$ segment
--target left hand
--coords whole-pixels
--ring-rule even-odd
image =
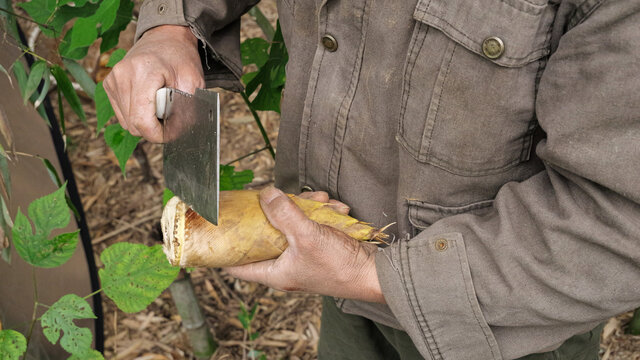
[[[328,226],[319,224],[309,219],[295,203],[280,190],[270,187],[260,193],[260,203],[263,211],[272,225],[286,236],[289,246],[277,259],[270,260],[224,269],[231,275],[241,279],[258,282],[270,287],[286,291],[300,291],[338,297],[381,303],[385,302],[379,283],[374,259],[377,248],[374,244],[363,243],[352,238],[340,231]],[[330,203],[334,209],[348,212],[348,206],[334,200],[330,201],[326,193],[317,192],[303,197]]]

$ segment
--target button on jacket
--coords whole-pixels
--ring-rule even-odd
[[[281,0],[278,5],[281,26],[289,54],[276,166],[277,186],[292,193],[305,189],[326,190],[331,196],[350,205],[354,217],[382,226],[395,222],[393,244],[379,251],[375,262],[387,306],[339,299],[342,311],[358,314],[407,332],[426,359],[509,359],[553,349],[574,334],[583,333],[612,315],[640,306],[640,0]],[[256,1],[222,0],[146,0],[141,9],[138,35],[159,24],[187,24],[207,47],[205,69],[207,84],[237,89],[241,68],[238,39],[239,17]]]

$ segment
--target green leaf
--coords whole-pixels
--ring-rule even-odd
[[[124,30],[131,21],[134,4],[131,0],[121,0],[117,12],[115,20],[111,28],[106,31],[102,28],[102,41],[100,47],[100,51],[103,53],[115,47],[118,43],[120,33]]]
[[[83,66],[74,60],[70,59],[63,58],[63,62],[66,68],[73,77],[81,87],[89,96],[93,98],[96,90],[96,84]]]
[[[40,92],[39,96],[37,98],[33,103],[34,107],[37,108],[42,104],[47,95],[50,88],[51,81],[50,78],[50,72],[48,67],[43,75],[43,77],[44,81],[42,89]]]
[[[54,345],[60,340],[60,344],[64,350],[75,355],[82,355],[90,352],[92,340],[92,333],[90,329],[86,328],[81,328],[74,324],[74,320],[79,319],[95,319],[96,317],[87,301],[80,297],[74,294],[67,294],[62,297],[47,310],[41,317],[41,323],[45,337]]]
[[[247,330],[249,329],[251,320],[247,311],[246,308],[245,304],[242,302],[240,302],[241,309],[238,315],[238,318],[241,323],[243,327],[243,329]]]
[[[0,359],[7,360],[18,360],[25,353],[27,346],[25,337],[20,333],[16,331],[6,329],[8,330],[0,330]]]
[[[55,65],[51,68],[51,72],[55,78],[62,93],[74,112],[79,116],[81,120],[86,122],[86,116],[83,109],[79,98],[71,82],[63,69],[57,65]]]
[[[114,152],[119,163],[122,172],[126,177],[125,166],[127,161],[133,153],[134,150],[141,138],[132,135],[118,124],[113,124],[106,127],[104,137],[107,144]]]
[[[107,32],[114,24],[118,11],[120,3],[120,0],[102,0],[98,9],[92,17],[95,20],[96,24],[100,24],[101,32]]]
[[[23,101],[25,105],[28,100],[38,87],[47,69],[47,66],[45,62],[41,60],[37,60],[32,66],[29,75],[25,88],[23,96]]]
[[[246,170],[238,172],[234,170],[235,168],[234,166],[226,165],[220,165],[220,177],[219,188],[221,191],[230,190],[241,190],[245,187],[243,186],[250,183],[253,181],[254,173],[250,170]]]
[[[112,53],[106,66],[109,67],[114,67],[119,61],[123,59],[126,54],[126,50],[122,49],[117,49]]]
[[[12,70],[16,79],[17,80],[19,89],[20,89],[21,95],[24,98],[27,80],[28,79],[26,71],[20,57],[13,64],[12,66]]]
[[[58,108],[59,122],[61,129],[62,134],[64,139],[66,136],[66,126],[64,110],[63,103],[63,96],[60,87],[58,87],[57,90]],[[66,148],[66,144],[65,142],[65,146]]]
[[[104,360],[104,358],[102,354],[96,350],[91,350],[91,351],[77,355],[73,355],[66,360]]]
[[[32,0],[17,5],[23,8],[36,23],[47,25],[47,24],[53,17],[54,13],[56,10],[56,0]],[[44,34],[50,37],[54,37],[54,33],[51,27],[39,25]]]
[[[65,4],[59,4],[60,7],[57,9],[53,18],[48,24],[52,29],[52,34],[50,35],[45,31],[45,35],[56,38],[60,36],[65,25],[72,19],[83,18],[89,17],[95,13],[99,6],[99,4],[90,3],[86,3],[86,1],[74,1],[75,6],[61,6]],[[69,32],[69,36],[71,36],[70,31]]]
[[[258,73],[258,71],[254,71],[254,72],[247,73],[242,75],[241,80],[245,85],[246,85],[252,81],[256,76]]]
[[[163,192],[163,207],[166,206],[167,202],[172,198],[174,197],[174,193],[170,190],[171,189],[165,188]]]
[[[7,157],[3,147],[0,144],[0,150],[4,155],[0,157],[0,179],[2,182],[0,185],[6,194],[8,199],[10,199],[12,186],[11,180],[11,176]]]
[[[52,180],[54,184],[59,187],[62,187],[63,185],[58,174],[56,169],[52,163],[47,159],[45,158],[41,158],[47,170],[48,174]]]
[[[35,200],[28,206],[28,219],[19,208],[12,231],[13,241],[17,252],[25,261],[34,266],[46,268],[56,267],[63,264],[72,256],[77,244],[78,236],[78,231],[58,235],[50,239],[50,235],[53,230],[66,227],[70,220],[69,209],[65,200],[66,184],[53,193]],[[34,232],[31,223],[32,221],[35,228]]]
[[[100,257],[105,267],[98,272],[105,294],[112,299],[121,310],[128,313],[138,312],[144,309],[154,300],[174,281],[180,268],[171,266],[163,252],[161,244],[150,247],[141,244],[125,243],[121,242],[112,245],[102,252]]]
[[[288,61],[288,53],[282,35],[279,23],[270,48],[268,60],[259,69],[257,73],[246,85],[246,95],[250,96],[259,88],[257,95],[251,103],[251,107],[255,110],[270,110],[280,112],[280,103],[282,92],[286,78],[286,73],[285,69]]]
[[[253,341],[257,339],[260,335],[260,333],[259,332],[255,332],[251,334],[250,335],[249,337],[250,341]]]
[[[80,48],[72,49],[70,45],[71,45],[71,41],[72,31],[70,30],[66,32],[64,37],[59,46],[59,53],[63,56],[67,58],[78,60],[83,59],[88,53],[89,46]]]
[[[98,25],[94,18],[90,17],[91,18],[80,18],[75,22],[71,30],[71,41],[69,46],[69,50],[73,50],[78,48],[82,48],[90,46],[98,37],[98,31],[97,27]]]
[[[111,105],[103,86],[103,82],[102,81],[97,84],[95,92],[96,115],[97,117],[97,128],[96,133],[99,134],[99,133],[113,116],[115,116],[115,113]]]
[[[267,61],[269,57],[268,51],[270,46],[269,42],[261,38],[251,38],[246,40],[241,44],[242,64],[245,66],[252,64],[256,64],[258,67],[262,67]]]

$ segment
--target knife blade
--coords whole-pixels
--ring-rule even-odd
[[[219,93],[196,88],[195,94],[189,94],[173,88],[164,88],[158,90],[156,94],[156,116],[162,120],[164,146],[163,153],[163,171],[166,187],[179,197],[200,215],[213,224],[218,225],[219,200]]]

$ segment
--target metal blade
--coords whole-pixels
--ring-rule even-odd
[[[164,114],[163,130],[164,134],[163,169],[166,186],[196,211],[200,215],[210,222],[217,225],[218,221],[219,173],[219,97],[218,93],[197,89],[194,95],[188,94],[175,89],[169,89],[166,93],[166,106]]]

